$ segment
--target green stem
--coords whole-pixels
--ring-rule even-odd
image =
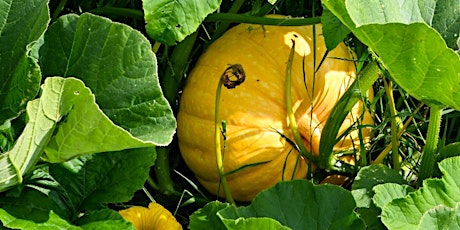
[[[234,199],[233,198],[225,176],[222,154],[221,139],[221,131],[220,127],[221,122],[220,117],[220,100],[222,87],[223,83],[221,79],[219,79],[219,81],[218,86],[216,91],[215,112],[215,119],[214,123],[215,129],[215,147],[216,159],[219,173],[222,185],[226,198],[229,203],[234,205],[235,203]]]
[[[176,101],[178,91],[182,84],[182,81],[187,70],[188,65],[190,60],[190,56],[194,47],[195,42],[197,38],[197,33],[193,33],[178,44],[175,47],[170,57],[169,56],[168,64],[161,80],[161,84],[163,91],[165,97],[173,108],[174,110],[176,106],[175,99]]]
[[[302,138],[299,132],[295,116],[293,110],[292,105],[291,86],[292,64],[294,56],[295,44],[294,40],[292,40],[292,45],[287,65],[286,71],[285,94],[285,99],[290,128],[297,146],[302,156],[306,157],[310,161],[317,161],[317,159],[313,157],[309,150],[306,148]]]
[[[399,158],[399,147],[398,126],[397,122],[398,124],[399,119],[397,119],[397,115],[393,94],[393,85],[391,81],[387,83],[387,82],[384,78],[383,80],[384,86],[388,100],[389,107],[390,111],[391,125],[391,138],[392,154],[393,168],[394,170],[399,172],[401,163]]]
[[[221,130],[220,107],[220,100],[222,88],[222,85],[229,89],[232,89],[244,82],[246,76],[243,68],[241,64],[232,64],[225,70],[219,80],[218,85],[216,90],[215,103],[215,119],[214,123],[215,131],[214,135],[215,137],[215,147],[216,159],[218,170],[222,185],[227,201],[234,206],[236,214],[236,206],[229,187],[227,183],[224,167],[223,156],[223,152],[224,150],[221,145]]]
[[[208,16],[205,20],[205,22],[214,22],[218,21],[223,22],[246,23],[257,24],[267,25],[288,26],[297,26],[310,25],[317,24],[321,22],[321,17],[305,18],[271,18],[255,16],[248,15],[244,14],[224,13],[215,13]]]
[[[142,20],[144,19],[143,12],[139,10],[126,8],[114,7],[102,7],[91,10],[90,12],[99,15],[114,16],[119,16],[128,17],[132,18],[136,20]]]
[[[347,90],[335,105],[328,118],[321,134],[320,145],[320,168],[329,169],[333,160],[333,148],[339,140],[333,137],[337,137],[340,128],[347,115],[355,105],[366,93],[379,76],[380,70],[376,62],[371,62],[363,68],[358,75],[358,77]]]
[[[417,186],[421,186],[424,179],[431,177],[432,175],[435,162],[435,157],[437,150],[437,144],[438,144],[441,119],[442,108],[433,106],[430,110],[430,115],[425,147],[423,152],[419,174],[417,182]]]
[[[213,35],[213,40],[214,40],[221,36],[228,28],[230,24],[230,22],[222,22],[216,30]],[[237,13],[243,4],[244,4],[245,0],[236,0],[232,5],[228,12],[229,13]]]
[[[156,163],[154,167],[156,178],[158,183],[159,189],[162,193],[168,195],[172,194],[176,194],[179,193],[175,190],[174,185],[174,183],[171,178],[169,160],[170,151],[170,147],[159,147],[155,149],[157,150],[157,158]]]

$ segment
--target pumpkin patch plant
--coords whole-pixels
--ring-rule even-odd
[[[219,136],[224,144],[222,148],[223,164],[227,181],[233,197],[240,201],[250,201],[261,191],[280,181],[302,178],[307,178],[314,168],[319,156],[319,142],[322,130],[335,104],[356,78],[356,67],[354,61],[354,54],[342,43],[332,51],[327,52],[320,24],[314,26],[268,26],[241,24],[232,28],[207,48],[189,75],[181,98],[178,116],[178,137],[180,150],[185,161],[195,174],[200,183],[211,193],[224,195],[216,162],[214,125],[216,89],[216,85],[224,71],[230,64],[239,64],[245,73],[245,81],[234,88],[223,90],[220,101],[219,117],[226,122],[225,134]],[[373,123],[372,117],[360,100],[355,106],[341,127],[340,135],[347,131],[334,150],[359,148],[360,141],[366,143],[370,138],[370,129],[357,130],[357,124],[369,125]],[[287,82],[286,70],[291,49],[294,55],[291,64],[290,83]],[[295,131],[300,134],[301,143],[296,142]],[[362,132],[364,139],[358,140],[358,132]],[[307,154],[301,154],[300,148],[306,149]],[[290,126],[294,121],[297,127]]]
[[[460,208],[460,136],[457,128],[460,121],[460,0],[443,1],[347,0],[137,0],[131,1],[0,0],[0,229],[7,229],[309,229],[459,229],[458,216]]]

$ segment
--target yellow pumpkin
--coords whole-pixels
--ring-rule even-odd
[[[246,74],[245,82],[233,89],[223,89],[221,97],[220,118],[227,121],[226,134],[226,146],[224,154],[224,167],[226,172],[238,169],[236,173],[226,176],[233,198],[240,201],[251,201],[256,194],[280,181],[306,177],[308,165],[286,138],[294,140],[288,122],[285,98],[285,75],[287,63],[293,40],[295,41],[295,54],[292,66],[292,84],[291,88],[292,104],[299,130],[307,147],[313,155],[318,156],[321,131],[333,107],[356,77],[352,54],[343,43],[328,54],[318,71],[314,74],[312,26],[293,27],[240,24],[227,31],[223,36],[210,45],[200,58],[188,77],[182,94],[178,116],[178,136],[180,151],[187,165],[195,174],[200,183],[211,193],[223,196],[215,155],[214,122],[215,101],[217,84],[222,74],[230,64],[241,64]],[[326,49],[320,25],[316,25],[316,66],[320,63]],[[363,114],[363,104],[359,101],[340,129],[344,131]],[[353,148],[352,141],[358,145],[358,133],[356,129],[335,146],[335,150]],[[372,117],[365,111],[364,124],[372,124]],[[367,142],[371,130],[362,130]]]

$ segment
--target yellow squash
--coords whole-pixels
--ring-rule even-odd
[[[225,172],[238,171],[226,177],[234,199],[241,201],[251,201],[256,194],[280,181],[306,177],[308,165],[286,138],[294,139],[289,127],[285,99],[285,77],[286,67],[293,40],[296,42],[294,59],[292,65],[292,104],[300,132],[306,145],[315,156],[319,155],[319,141],[322,129],[332,109],[337,101],[356,77],[352,54],[344,44],[340,44],[337,48],[330,52],[314,75],[314,51],[312,26],[293,27],[267,26],[241,24],[228,31],[205,51],[188,77],[181,99],[178,117],[178,137],[181,153],[186,163],[195,174],[200,183],[211,193],[223,196],[216,162],[214,136],[214,114],[216,90],[219,79],[230,64],[241,64],[246,74],[246,81],[232,90],[223,88],[219,116],[227,122],[224,161]],[[372,124],[372,118],[368,112],[363,113],[363,105],[359,101],[340,129],[344,132],[354,121],[364,114],[364,124]],[[318,67],[326,50],[320,24],[316,26],[316,64]],[[358,145],[358,132],[355,130],[338,143],[335,149],[352,148],[352,140]],[[370,130],[364,129],[365,142],[369,140]]]

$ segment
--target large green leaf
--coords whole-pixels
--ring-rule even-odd
[[[352,194],[357,204],[357,210],[361,217],[365,222],[368,227],[374,229],[384,229],[383,225],[378,217],[381,212],[380,208],[376,207],[372,200],[375,193],[373,189],[376,185],[387,183],[407,184],[403,177],[393,170],[383,165],[370,165],[362,168],[358,173],[352,186]]]
[[[426,12],[428,4],[419,6],[416,2],[387,0],[377,1],[358,1],[324,0],[323,4],[336,16],[365,44],[377,53],[395,82],[411,95],[432,105],[449,106],[460,110],[460,59],[458,54],[448,47],[440,34],[426,23],[432,14],[436,18],[431,12]],[[374,12],[373,15],[367,11]]]
[[[98,107],[89,88],[85,87],[82,81],[74,78],[66,78],[54,77],[46,79],[42,87],[43,91],[40,98],[30,102],[27,107],[29,120],[23,132],[11,150],[3,154],[0,158],[0,170],[2,174],[0,178],[0,192],[22,181],[22,176],[30,171],[35,165],[45,149],[47,160],[54,162],[61,162],[85,154],[134,148],[154,146],[151,142],[145,142],[134,137],[129,133],[111,122]]]
[[[80,155],[90,154],[94,153],[116,151],[131,148],[154,146],[154,143],[148,143],[134,137],[129,133],[116,125],[100,110],[90,89],[84,86],[81,80],[73,78],[47,78],[43,87],[44,92],[40,101],[42,102],[46,116],[56,121],[63,119],[58,125],[57,130],[45,148],[46,160],[50,162],[62,162],[73,158]],[[47,93],[54,94],[52,96]]]
[[[210,229],[217,230],[226,230],[225,225],[223,224],[221,219],[217,216],[217,212],[229,206],[229,203],[222,203],[218,201],[213,201],[208,203],[203,207],[194,212],[190,217],[190,222],[188,228],[192,230],[206,230]]]
[[[426,228],[424,227],[429,227],[433,229],[445,229],[456,230],[460,229],[460,203],[456,203],[458,204],[453,208],[448,207],[443,205],[438,206],[430,210],[424,214],[420,222],[419,229]]]
[[[162,94],[157,75],[156,59],[148,41],[141,33],[125,25],[112,22],[108,19],[85,13],[80,16],[74,15],[67,15],[60,18],[45,32],[44,43],[40,50],[40,62],[44,76],[51,76],[74,77],[81,79],[91,90],[96,96],[96,102],[107,116],[116,124],[120,126],[137,138],[160,145],[165,145],[169,144],[175,131],[176,123],[169,104]]]
[[[116,211],[108,209],[87,212],[83,215],[75,212],[73,217],[66,216],[65,206],[60,205],[51,198],[54,194],[48,190],[44,192],[29,188],[22,189],[21,197],[0,197],[0,226],[16,229],[41,229],[45,230],[52,229],[118,229],[122,230],[127,229],[134,229],[133,225],[122,218]],[[76,218],[76,214],[80,216],[73,224],[68,218]]]
[[[439,163],[439,167],[444,175],[441,179],[428,179],[423,182],[423,187],[416,191],[409,194],[403,198],[395,199],[388,203],[383,207],[381,217],[384,224],[390,229],[418,229],[421,222],[427,223],[429,222],[433,223],[436,221],[430,220],[425,220],[424,215],[428,212],[435,212],[441,205],[456,209],[460,200],[460,179],[458,176],[460,173],[460,157],[453,157],[444,160]],[[442,220],[447,220],[450,218],[445,218],[445,214],[441,213],[438,217]],[[428,229],[434,229],[433,226],[422,226]],[[436,215],[430,215],[430,218],[436,217]],[[455,218],[450,220],[457,222]],[[449,223],[443,223],[448,227]],[[444,212],[449,210],[444,209]]]
[[[16,117],[20,112],[24,110],[27,102],[35,97],[39,88],[41,77],[39,67],[36,60],[29,56],[30,47],[44,32],[47,27],[49,20],[48,0],[31,0],[26,2],[21,0],[0,0],[0,124],[2,124],[8,119]]]
[[[45,230],[48,229],[80,229],[71,224],[60,216],[64,211],[60,206],[48,198],[47,194],[38,191],[30,188],[25,188],[22,192],[20,197],[0,197],[0,220],[3,225],[4,226],[15,229],[41,229]]]
[[[219,8],[221,0],[208,0],[204,1],[188,0],[143,0],[144,16],[147,24],[146,26],[147,34],[155,40],[163,43],[167,45],[173,45],[177,42],[183,41],[185,37],[195,32],[206,16]]]
[[[117,229],[124,230],[136,230],[133,224],[123,219],[119,213],[113,210],[109,209],[102,209],[102,210],[87,212],[83,217],[79,218],[76,222],[77,225],[81,226],[82,229],[87,230],[92,230],[109,229],[113,230]]]
[[[156,155],[155,147],[126,150],[119,152],[102,153],[83,156],[73,160],[60,164],[56,164],[50,165],[50,174],[59,184],[59,190],[56,191],[63,202],[67,204],[68,208],[75,214],[82,210],[95,210],[109,203],[125,202],[130,200],[135,192],[142,188],[148,176],[149,170],[154,163]]]
[[[295,180],[293,181],[281,182],[257,195],[250,205],[245,207],[239,207],[235,210],[232,206],[226,208],[218,212],[224,222],[237,222],[252,218],[263,217],[268,217],[276,220],[284,226],[294,229],[364,229],[364,224],[358,217],[354,211],[356,204],[350,192],[340,187],[332,185],[322,185],[316,186],[312,182],[304,180]]]

